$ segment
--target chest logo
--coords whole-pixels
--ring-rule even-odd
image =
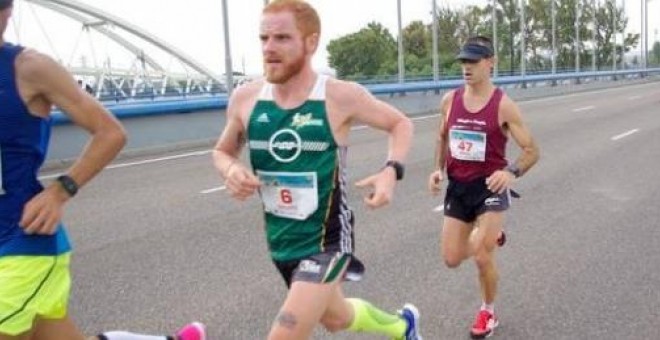
[[[295,131],[291,129],[282,129],[273,134],[269,140],[268,147],[269,153],[277,160],[284,163],[289,163],[295,160],[300,154],[302,150],[302,143],[300,135]]]
[[[306,114],[301,114],[297,112],[292,119],[291,127],[292,125],[292,127],[297,129],[306,126],[323,126],[323,120],[319,119],[314,119],[311,112]]]

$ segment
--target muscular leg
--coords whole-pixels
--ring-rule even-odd
[[[479,272],[479,280],[483,302],[490,305],[494,302],[497,290],[498,274],[495,262],[495,250],[497,247],[497,240],[501,233],[504,222],[504,212],[498,212],[490,211],[480,215],[477,219],[477,227],[470,239],[471,250],[474,255],[474,259]]]
[[[336,291],[339,279],[337,282],[326,284],[297,281],[292,284],[286,299],[280,310],[268,336],[268,340],[302,340],[310,338],[314,328],[318,324],[328,307],[332,298]]]
[[[471,251],[469,241],[472,228],[471,224],[449,216],[445,216],[444,218],[441,237],[441,250],[442,256],[447,266],[451,268],[457,267],[466,259],[471,255]]]

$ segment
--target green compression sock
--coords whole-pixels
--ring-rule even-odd
[[[395,338],[403,337],[407,328],[407,323],[401,316],[390,314],[379,309],[368,302],[361,299],[354,298],[350,298],[346,300],[353,306],[354,312],[354,318],[347,330],[354,332],[362,332],[384,334],[390,337]]]

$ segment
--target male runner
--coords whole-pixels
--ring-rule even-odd
[[[343,330],[377,333],[396,339],[419,339],[419,313],[413,305],[407,303],[397,315],[387,313],[360,299],[345,299],[341,287],[342,279],[352,258],[353,236],[353,213],[347,204],[346,159],[349,129],[355,120],[387,132],[390,137],[388,160],[377,173],[359,182],[357,186],[373,188],[373,194],[363,200],[368,207],[377,208],[390,202],[396,181],[403,177],[403,162],[411,144],[412,124],[402,113],[375,98],[360,85],[334,79],[315,73],[311,66],[311,59],[319,44],[320,22],[317,12],[303,0],[274,0],[264,8],[260,31],[266,79],[247,84],[237,89],[230,100],[225,128],[214,150],[214,162],[233,197],[243,201],[258,191],[263,202],[268,243],[272,258],[289,288],[288,294],[272,327],[268,340],[297,340],[310,338],[315,326],[320,323],[331,332]],[[238,160],[240,150],[247,141],[252,171]]]
[[[447,266],[451,268],[458,267],[464,259],[473,257],[478,269],[481,290],[482,304],[470,332],[471,336],[476,339],[490,336],[499,322],[493,310],[498,278],[494,255],[497,244],[504,240],[503,230],[504,214],[510,203],[510,188],[515,178],[523,176],[539,159],[539,151],[528,129],[523,122],[518,106],[498,88],[493,85],[490,76],[495,60],[492,45],[487,37],[478,36],[468,39],[457,58],[462,64],[465,86],[445,94],[441,104],[441,118],[436,155],[435,171],[429,177],[429,188],[434,195],[440,192],[445,169],[449,181],[444,202],[444,218],[441,239],[442,255]],[[522,152],[517,160],[509,164],[505,158],[506,143],[510,134]]]

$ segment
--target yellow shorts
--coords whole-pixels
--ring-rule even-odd
[[[36,318],[51,319],[63,319],[66,315],[71,283],[69,266],[70,262],[70,252],[56,256],[10,256],[0,257],[0,334],[13,336],[21,334],[31,329]]]

